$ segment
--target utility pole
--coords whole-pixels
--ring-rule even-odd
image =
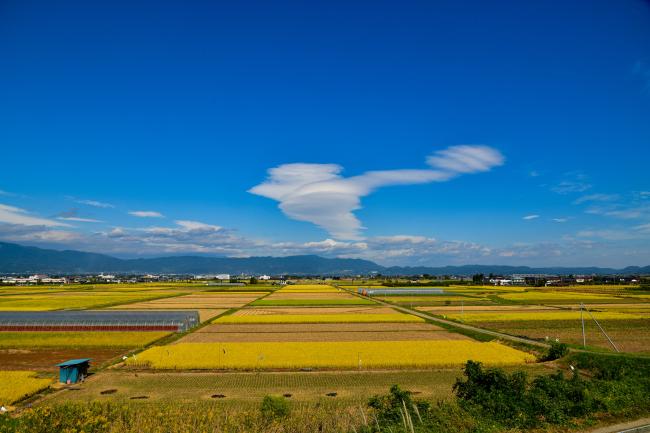
[[[583,307],[584,309],[584,305],[582,302],[580,305],[580,315],[582,327],[583,347],[584,348],[586,348],[586,336],[585,331],[584,314]]]

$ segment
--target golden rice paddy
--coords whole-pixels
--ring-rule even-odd
[[[415,368],[453,366],[460,366],[470,359],[490,365],[514,365],[534,362],[535,357],[529,354],[495,342],[483,343],[465,340],[453,341],[367,341],[345,342],[271,342],[241,343],[182,343],[174,345],[153,347],[127,360],[127,365],[160,369],[259,369],[332,368]]]
[[[30,371],[0,371],[0,405],[9,405],[21,399],[44,389],[48,387],[52,383],[52,379],[35,377],[35,373]]]
[[[289,285],[285,286],[275,293],[335,293],[344,292],[340,289],[329,285],[311,284],[302,284],[298,285]]]
[[[75,348],[86,347],[122,347],[126,348],[137,347],[143,347],[169,334],[169,332],[137,332],[139,331],[115,332],[85,331],[81,332],[53,332],[45,331],[23,332],[19,331],[15,332],[0,332],[0,348],[50,348],[71,347]]]

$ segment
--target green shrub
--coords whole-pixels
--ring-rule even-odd
[[[263,417],[270,420],[275,419],[284,418],[288,416],[290,412],[290,408],[289,403],[284,397],[278,396],[272,396],[266,395],[261,404],[260,410]]]
[[[567,345],[563,343],[552,341],[551,346],[548,351],[541,359],[541,361],[551,361],[559,359],[565,356],[569,353],[569,349]]]

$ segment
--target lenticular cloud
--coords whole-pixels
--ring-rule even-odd
[[[269,169],[267,179],[262,183],[250,189],[248,192],[278,201],[280,209],[290,218],[313,223],[327,231],[336,239],[357,240],[362,238],[360,233],[363,227],[353,212],[361,207],[360,199],[377,189],[385,186],[419,184],[447,181],[460,175],[489,171],[493,167],[502,165],[504,161],[502,154],[497,150],[487,146],[459,145],[450,147],[434,153],[427,158],[428,169],[401,169],[377,171],[369,171],[357,176],[347,177],[341,176],[342,166],[335,164],[317,164],[301,163],[285,164]]]

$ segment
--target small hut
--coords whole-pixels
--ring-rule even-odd
[[[60,369],[59,372],[60,382],[68,384],[76,383],[84,379],[88,372],[90,358],[86,358],[82,359],[75,359],[66,361],[57,365]]]

